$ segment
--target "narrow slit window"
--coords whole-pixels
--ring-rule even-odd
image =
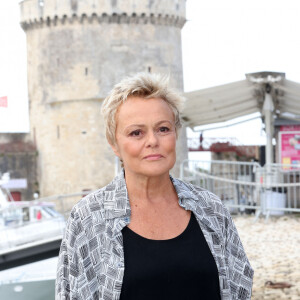
[[[36,129],[37,128],[33,127],[33,139],[35,145],[36,143]]]

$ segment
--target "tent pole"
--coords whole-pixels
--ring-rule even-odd
[[[267,170],[267,175],[266,179],[267,187],[269,187],[271,183],[271,165],[273,162],[273,147],[272,143],[273,133],[273,115],[272,115],[274,108],[273,102],[271,94],[267,91],[265,93],[265,97],[263,107],[263,112],[265,117],[265,121],[266,139],[267,137],[265,153]]]

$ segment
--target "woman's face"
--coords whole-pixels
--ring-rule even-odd
[[[174,166],[176,158],[176,132],[174,115],[171,109],[165,101],[159,98],[146,99],[138,97],[129,97],[119,108],[116,115],[116,143],[112,147],[116,155],[122,159],[126,173],[130,172],[134,175],[140,175],[149,177],[162,175],[168,172]]]

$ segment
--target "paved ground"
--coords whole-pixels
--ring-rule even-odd
[[[248,257],[255,272],[252,299],[255,300],[266,299],[270,300],[291,299],[293,300],[300,299],[300,214],[296,215],[287,215],[279,217],[271,217],[266,223],[264,217],[255,222],[253,216],[233,216],[234,221],[238,230]],[[280,282],[284,282],[294,285],[290,288],[276,289],[267,288],[265,284],[267,281],[271,281],[275,283]]]

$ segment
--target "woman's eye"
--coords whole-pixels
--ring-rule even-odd
[[[136,130],[132,132],[131,131],[130,136],[140,136],[141,134],[141,130]]]
[[[160,126],[159,131],[164,133],[169,131],[170,129],[167,127],[161,127]]]

